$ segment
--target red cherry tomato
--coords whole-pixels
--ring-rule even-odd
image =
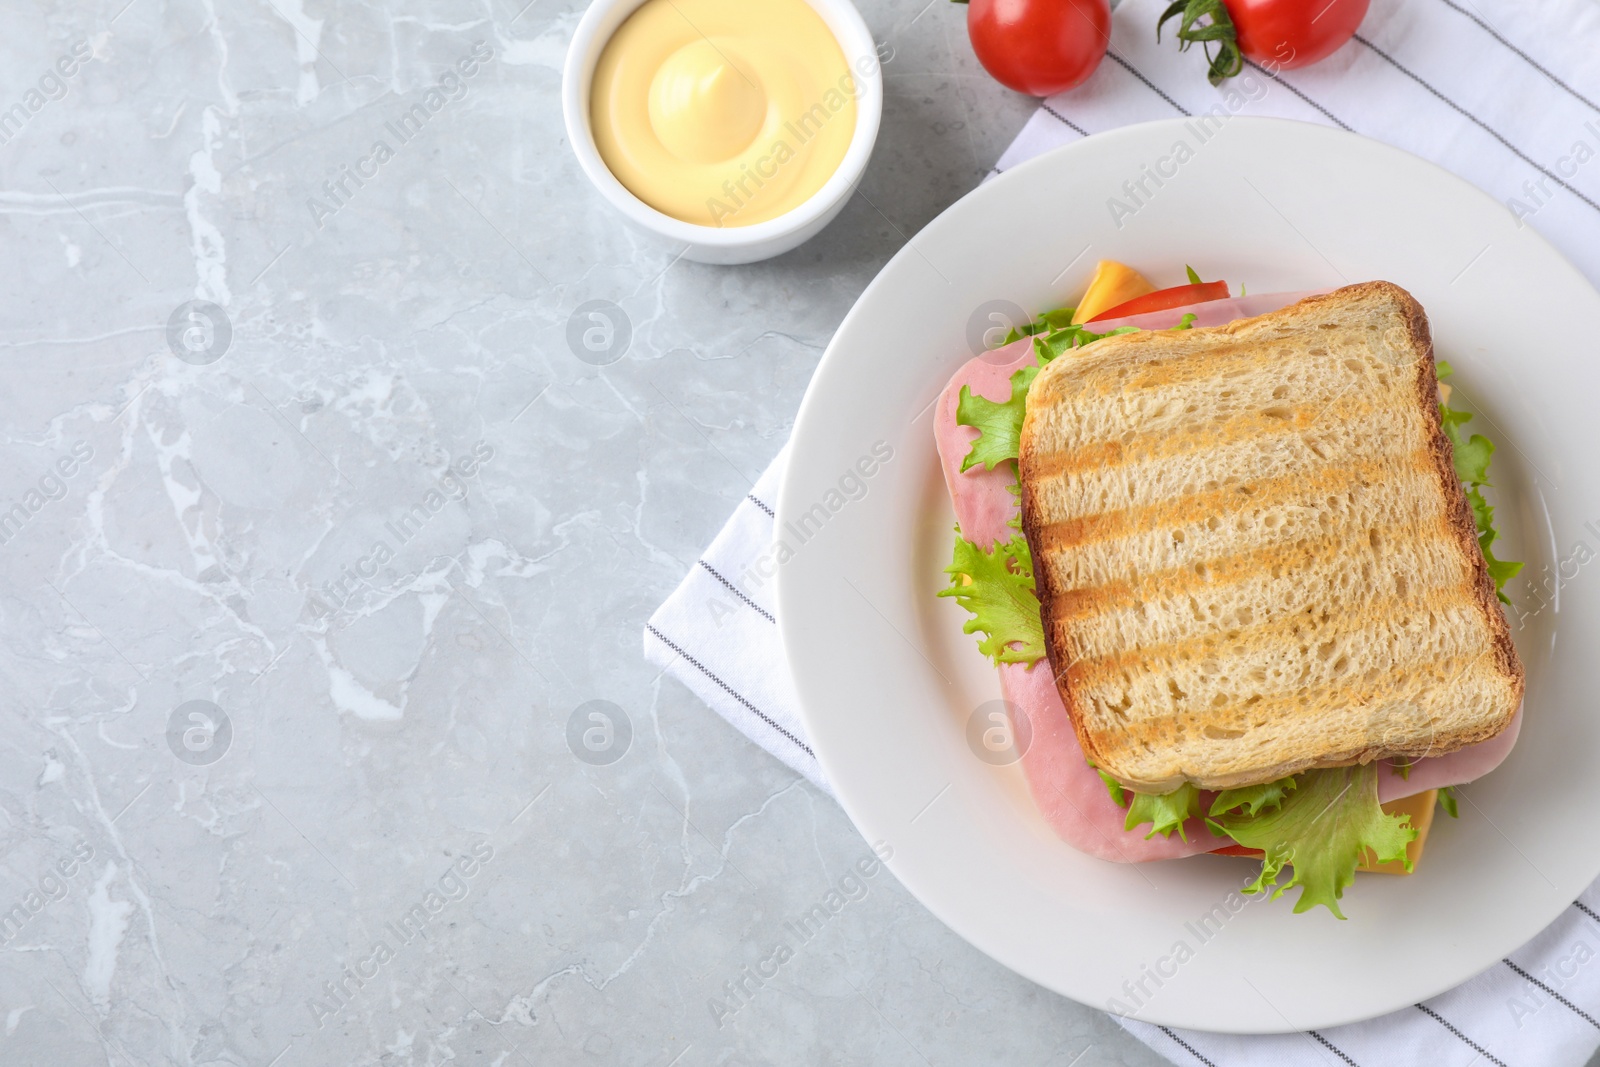
[[[1370,0],[1337,0],[1324,4],[1323,0],[1223,0],[1236,28],[1238,46],[1246,57],[1269,68],[1291,69],[1314,63],[1328,56],[1352,37],[1367,13]]]
[[[1064,91],[1082,83],[1098,66],[1108,47],[1111,22],[1109,0],[969,0],[967,17],[969,36],[980,63],[998,82],[1015,91],[1041,97]]]
[[[1105,320],[1170,309],[1203,302],[1229,298],[1228,288],[1225,280],[1206,283],[1190,284],[1159,290],[1137,297],[1108,309],[1089,320],[1086,325]]]

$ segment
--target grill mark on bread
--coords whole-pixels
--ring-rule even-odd
[[[1440,507],[1419,507],[1400,524],[1387,519],[1382,500],[1369,493],[1338,509],[1295,506],[1234,513],[1226,523],[1219,516],[1197,517],[1185,527],[1144,530],[1123,539],[1081,544],[1071,553],[1034,557],[1036,571],[1043,567],[1066,612],[1082,590],[1097,586],[1127,585],[1136,594],[1156,580],[1180,581],[1185,592],[1213,584],[1219,571],[1226,572],[1234,559],[1242,566],[1257,564],[1270,571],[1285,566],[1278,554],[1304,550],[1306,562],[1317,563],[1319,546],[1335,550],[1349,539],[1365,537],[1375,552],[1404,538],[1417,540],[1428,530],[1449,541],[1442,529]],[[1146,564],[1130,575],[1123,556],[1136,553]]]
[[[1213,591],[1264,575],[1271,580],[1283,580],[1292,573],[1283,565],[1291,561],[1312,566],[1336,561],[1350,534],[1348,529],[1337,528],[1322,537],[1303,538],[1291,543],[1270,542],[1244,552],[1228,556],[1199,557],[1128,580],[1119,580],[1095,585],[1064,588],[1057,597],[1056,620],[1069,625],[1090,617],[1141,603],[1158,611],[1162,604],[1204,590]],[[1448,534],[1427,533],[1415,526],[1388,525],[1365,528],[1367,537],[1381,542],[1405,538],[1425,552],[1439,545],[1455,546]]]
[[[1213,762],[1210,788],[1228,788],[1281,778],[1309,768],[1347,765],[1397,757],[1411,759],[1439,756],[1456,746],[1457,738],[1423,728],[1412,745],[1374,744],[1375,714],[1382,707],[1416,708],[1415,720],[1420,723],[1431,706],[1441,715],[1455,704],[1445,687],[1483,676],[1499,676],[1488,650],[1475,655],[1424,658],[1406,666],[1409,684],[1403,690],[1379,682],[1372,685],[1338,684],[1308,687],[1298,692],[1266,698],[1245,709],[1234,709],[1231,716],[1200,723],[1189,717],[1169,717],[1138,723],[1138,739],[1130,732],[1106,735],[1110,743],[1097,749],[1095,761],[1144,756],[1153,747],[1186,743],[1191,750],[1210,749],[1205,757]],[[1264,769],[1239,742],[1271,743],[1296,726],[1299,712],[1312,705],[1330,705],[1348,709],[1346,715],[1323,724],[1325,746],[1321,753],[1283,760]],[[1462,744],[1473,744],[1489,739],[1503,727],[1493,725],[1467,735]],[[1404,723],[1413,713],[1400,713],[1397,720]],[[1380,702],[1374,698],[1381,692],[1391,698]]]
[[[1384,463],[1361,462],[1315,471],[1303,471],[1259,482],[1194,493],[1157,504],[1075,517],[1047,523],[1037,528],[1045,554],[1142,531],[1167,528],[1196,514],[1222,519],[1251,507],[1314,506],[1321,501],[1306,499],[1310,497],[1322,498],[1368,487],[1391,471]],[[1419,471],[1431,468],[1432,460],[1430,453],[1418,450],[1407,457],[1407,465]]]
[[[1122,343],[1135,349],[1137,358],[1106,368],[1103,372],[1077,378],[1071,383],[1057,383],[1060,388],[1076,387],[1091,395],[1109,396],[1141,391],[1209,383],[1241,376],[1266,357],[1274,354],[1270,341],[1265,349],[1255,340],[1221,340],[1208,347],[1209,368],[1196,366],[1183,352],[1171,353],[1161,351],[1162,345],[1148,341],[1150,337],[1163,331],[1143,331],[1139,334],[1125,335],[1135,340]],[[1136,349],[1147,346],[1151,350],[1140,352]],[[1228,326],[1211,328],[1226,331]]]
[[[1339,680],[1255,702],[1277,717],[1258,726],[1236,706],[1121,721],[1133,707],[1129,694],[1096,678],[1057,673],[1059,691],[1085,754],[1126,785],[1145,792],[1166,792],[1187,780],[1211,789],[1268,781],[1308,768],[1448,751],[1485,740],[1506,727],[1520,702],[1524,677],[1477,544],[1475,527],[1437,416],[1432,348],[1423,309],[1396,285],[1378,282],[1351,286],[1271,314],[1212,329],[1143,332],[1104,340],[1044,367],[1031,392],[1021,443],[1022,525],[1033,552],[1047,650],[1053,669],[1070,663],[1074,646],[1104,655],[1133,655],[1127,669],[1144,694],[1158,676],[1139,649],[1153,646],[1127,613],[1125,598],[1191,558],[1160,544],[1156,536],[1184,530],[1197,554],[1236,558],[1261,550],[1279,553],[1285,575],[1302,575],[1307,556],[1294,554],[1342,533],[1352,560],[1362,559],[1356,517],[1387,509],[1388,519],[1376,526],[1401,553],[1430,560],[1422,588],[1396,594],[1429,598],[1449,636],[1432,635],[1413,666],[1388,669],[1370,685]],[[1078,454],[1111,442],[1124,427],[1134,436],[1168,434],[1180,419],[1246,410],[1227,391],[1258,405],[1286,381],[1317,386],[1293,395],[1295,407],[1325,395],[1333,405],[1318,425],[1335,438],[1330,454],[1246,483],[1254,492],[1173,493],[1182,482],[1169,468],[1165,482],[1123,480],[1122,490],[1152,493],[1144,505],[1077,517],[1069,512],[1092,490],[1059,485],[1065,470],[1094,475]],[[1411,705],[1430,709],[1427,744],[1416,736],[1355,737],[1348,728],[1353,701],[1382,710]],[[1295,533],[1238,551],[1251,522],[1267,514],[1261,498],[1285,501],[1298,495],[1299,505],[1282,502]],[[1203,583],[1216,608],[1260,591],[1243,579],[1234,586]],[[1385,430],[1375,437],[1338,436],[1353,409]],[[1194,635],[1182,635],[1168,599],[1159,636],[1175,641],[1210,632],[1199,618]],[[1157,441],[1137,444],[1151,453],[1150,465],[1172,464],[1175,447]],[[1201,411],[1172,407],[1172,390],[1190,390]],[[1404,445],[1398,462],[1374,444],[1384,437]],[[1251,440],[1250,420],[1240,420],[1237,440]],[[1061,456],[1055,485],[1042,477]],[[1214,538],[1195,523],[1220,522]],[[1375,614],[1366,640],[1380,642]],[[1337,394],[1345,390],[1362,399],[1350,406]],[[1362,597],[1371,613],[1383,609],[1372,596]],[[1441,657],[1439,640],[1462,652]],[[1094,582],[1095,590],[1073,590],[1073,582]],[[1245,735],[1227,736],[1241,723],[1251,724]]]
[[[1219,692],[1233,694],[1227,704],[1334,674],[1360,676],[1373,669],[1388,670],[1393,658],[1382,650],[1394,643],[1396,630],[1403,630],[1410,642],[1440,649],[1440,624],[1485,642],[1489,637],[1463,608],[1477,606],[1463,591],[1465,571],[1453,546],[1436,542],[1425,556],[1398,560],[1387,570],[1324,582],[1331,569],[1325,563],[1305,574],[1251,580],[1245,588],[1200,590],[1117,609],[1057,618],[1048,636],[1058,651],[1054,662],[1070,665],[1069,674],[1056,680],[1069,689],[1090,693],[1115,682],[1119,670],[1099,671],[1092,665],[1105,662],[1139,677],[1161,673],[1172,696],[1205,694],[1185,708],[1209,713]],[[1140,701],[1176,714],[1180,709],[1167,701],[1167,691],[1150,692],[1135,684],[1133,691]],[[1255,635],[1271,632],[1281,635],[1277,642],[1259,640]]]
[[[1084,372],[1067,380],[1045,379],[1042,397],[1048,404],[1070,399],[1080,404],[1109,397],[1130,398],[1141,392],[1169,388],[1175,391],[1243,378],[1262,362],[1276,362],[1295,352],[1294,329],[1262,339],[1261,316],[1222,326],[1184,331],[1181,337],[1166,336],[1170,331],[1146,331],[1117,337],[1114,358],[1098,342],[1095,349],[1068,355],[1084,367]],[[1365,339],[1328,335],[1318,341],[1316,354],[1331,361],[1370,355],[1371,349]],[[1189,358],[1192,346],[1184,344],[1205,333],[1206,367]],[[1377,375],[1398,371],[1405,373],[1400,359],[1363,369]],[[1280,315],[1299,305],[1271,314]],[[1334,294],[1309,299],[1323,300]]]
[[[1053,481],[1062,477],[1162,461],[1209,451],[1235,442],[1300,437],[1323,419],[1351,422],[1374,409],[1372,404],[1345,398],[1334,398],[1331,403],[1319,397],[1317,401],[1283,406],[1281,413],[1267,414],[1260,411],[1245,411],[1178,433],[1144,433],[1127,440],[1099,441],[1041,458],[1033,472],[1040,481]]]
[[[1315,658],[1300,661],[1306,673],[1325,663],[1337,675],[1363,676],[1365,670],[1377,669],[1367,660],[1348,661],[1353,637],[1374,634],[1372,620],[1399,617],[1399,628],[1413,628],[1420,617],[1462,613],[1463,608],[1477,609],[1476,598],[1455,583],[1456,589],[1423,605],[1426,590],[1376,597],[1322,613],[1304,610],[1235,629],[1149,644],[1121,652],[1079,656],[1070,662],[1064,676],[1068,684],[1087,688],[1139,667],[1155,669],[1169,678],[1198,671],[1228,677],[1231,668],[1248,667],[1253,652],[1299,644],[1315,650]],[[1259,679],[1237,679],[1235,684],[1248,686],[1253,697],[1300,690],[1301,682],[1292,680],[1293,689],[1272,685],[1268,674]],[[1409,658],[1396,656],[1394,662],[1401,665],[1424,662],[1435,657],[1425,648],[1423,654]],[[1413,635],[1380,632],[1393,646]],[[1345,667],[1337,666],[1341,657],[1347,660]],[[1232,703],[1216,707],[1241,707]],[[1058,623],[1061,633],[1070,632]]]

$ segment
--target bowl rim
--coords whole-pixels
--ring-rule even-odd
[[[595,145],[589,111],[589,98],[594,70],[605,45],[624,20],[648,0],[594,0],[582,15],[568,48],[562,71],[562,108],[568,139],[585,175],[609,202],[633,222],[670,239],[703,248],[742,249],[788,237],[823,219],[851,193],[865,170],[879,130],[883,100],[881,63],[875,40],[852,0],[804,0],[820,15],[840,47],[856,85],[856,126],[846,153],[826,182],[806,200],[775,218],[744,226],[708,226],[679,220],[647,204],[628,189],[608,168]]]

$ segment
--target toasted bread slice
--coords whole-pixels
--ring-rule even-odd
[[[1524,675],[1475,535],[1475,527],[1440,421],[1431,339],[1423,310],[1405,290],[1384,281],[1346,287],[1266,315],[1215,328],[1123,334],[1054,360],[1040,372],[1029,393],[1020,451],[1022,522],[1032,554],[1050,664],[1085,755],[1121,783],[1140,792],[1166,793],[1184,782],[1215,790],[1270,781],[1304,770],[1387,758],[1436,756],[1488,739],[1509,724],[1522,699]]]

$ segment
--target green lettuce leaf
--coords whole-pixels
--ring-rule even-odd
[[[1495,449],[1493,443],[1481,435],[1473,434],[1469,439],[1463,436],[1460,427],[1474,417],[1469,413],[1453,409],[1441,404],[1441,415],[1444,432],[1452,444],[1455,470],[1458,477],[1463,483],[1470,485],[1488,484],[1488,468]]]
[[[1012,343],[1024,336],[1030,336],[1071,327],[1071,321],[1077,309],[1069,307],[1047,311],[1031,322],[1019,328],[1014,328],[1008,332],[1000,347]]]
[[[1123,326],[1101,333],[1095,333],[1083,327],[1077,327],[1078,348],[1107,337],[1115,336],[1138,332],[1140,328],[1132,326]]]
[[[973,393],[969,386],[963,385],[958,393],[957,424],[977,428],[981,433],[973,443],[961,466],[963,472],[981,463],[989,471],[1001,462],[1017,459],[1026,394],[1041,367],[1034,365],[1019,369],[1010,377],[1012,391],[1007,401],[998,403]]]
[[[1031,665],[1046,655],[1039,602],[1035,593],[1031,554],[1025,538],[1021,534],[986,551],[958,534],[950,567],[945,568],[953,583],[937,595],[954,597],[973,617],[963,625],[963,633],[983,632],[978,648],[995,663],[1022,663]]]
[[[1173,792],[1161,795],[1127,792],[1131,798],[1124,828],[1131,831],[1145,822],[1152,824],[1146,840],[1159,833],[1169,837],[1175,830],[1183,841],[1188,841],[1183,825],[1187,819],[1200,816],[1200,794],[1195,786],[1186,782]]]
[[[1450,817],[1455,818],[1459,817],[1457,800],[1454,787],[1447,786],[1439,789],[1437,796],[1438,803]]]
[[[1010,344],[1023,337],[1033,337],[1035,350],[1041,363],[1047,363],[1069,349],[1083,346],[1106,336],[1137,331],[1137,327],[1124,327],[1105,333],[1097,333],[1071,321],[1077,309],[1069,307],[1045,312],[1032,322],[1009,331],[1001,344]]]
[[[1499,598],[1506,603],[1510,602],[1503,592],[1503,586],[1523,568],[1523,562],[1499,560],[1494,554],[1491,545],[1500,537],[1493,524],[1494,508],[1488,504],[1479,487],[1475,485],[1468,489],[1467,498],[1473,514],[1478,535],[1478,543],[1486,562],[1489,574],[1494,581]]]
[[[1213,815],[1208,825],[1242,845],[1264,851],[1261,873],[1245,893],[1270,892],[1273,900],[1297,885],[1302,889],[1293,910],[1298,914],[1321,904],[1340,919],[1345,918],[1337,906],[1344,889],[1354,881],[1356,867],[1369,849],[1379,862],[1402,861],[1411,869],[1405,846],[1417,836],[1406,816],[1383,813],[1378,797],[1376,768],[1366,765],[1308,771],[1298,776],[1295,787],[1281,795],[1278,806],[1257,812]],[[1280,885],[1278,880],[1285,866],[1293,866],[1293,875]]]
[[[1085,757],[1087,765],[1096,771],[1107,789],[1111,800],[1120,807],[1126,808],[1129,804],[1129,792],[1114,778],[1099,768],[1092,758]]]
[[[1275,809],[1281,807],[1286,794],[1297,786],[1297,779],[1290,777],[1268,783],[1221,791],[1213,801],[1209,813],[1213,818],[1243,808],[1242,814],[1252,816],[1267,808]]]
[[[1489,468],[1495,449],[1494,444],[1482,435],[1464,436],[1461,427],[1474,417],[1469,413],[1453,409],[1440,403],[1442,429],[1452,445],[1455,472],[1464,484],[1469,505],[1473,514],[1479,545],[1500,600],[1509,605],[1510,601],[1503,591],[1504,585],[1522,569],[1524,563],[1497,559],[1491,546],[1500,537],[1494,526],[1494,509],[1481,492],[1481,488],[1489,485]],[[1438,375],[1441,379],[1453,374],[1453,369],[1445,360],[1437,363]]]
[[[1079,335],[1077,326],[1040,335],[1035,335],[1033,339],[1034,350],[1041,364],[1048,363],[1076,345]]]

